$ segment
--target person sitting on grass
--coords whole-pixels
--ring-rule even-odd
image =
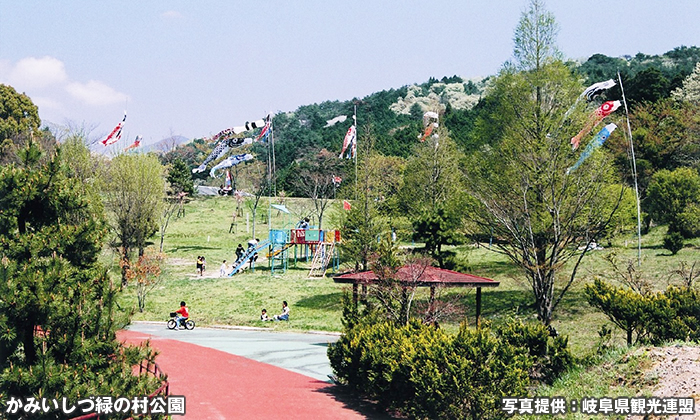
[[[266,309],[262,309],[261,315],[260,316],[260,320],[263,321],[270,321],[270,319],[267,314]]]
[[[189,313],[185,301],[181,301],[180,303],[180,307],[179,309],[175,311],[178,315],[178,316],[176,320],[176,329],[185,329],[183,322],[189,318]]]
[[[289,315],[290,311],[288,305],[286,301],[283,301],[283,303],[282,314],[274,316],[274,320],[277,321],[283,321],[281,320],[288,321],[289,319]]]

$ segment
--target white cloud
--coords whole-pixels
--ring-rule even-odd
[[[180,12],[172,10],[170,10],[161,14],[161,17],[168,19],[179,19],[183,17],[183,16]]]
[[[68,93],[75,98],[90,105],[109,105],[121,102],[124,103],[129,99],[128,95],[117,91],[111,87],[99,81],[91,80],[86,83],[73,82],[68,84],[65,88]]]
[[[63,111],[64,107],[61,102],[53,98],[42,96],[32,96],[32,101],[39,109],[43,111],[50,110],[58,110]]]
[[[9,72],[7,77],[10,84],[21,90],[28,90],[44,88],[53,85],[65,83],[68,79],[64,63],[54,57],[46,56],[41,58],[29,57],[20,60]]]

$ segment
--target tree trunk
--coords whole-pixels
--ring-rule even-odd
[[[23,337],[22,338],[24,349],[26,363],[29,367],[36,363],[37,357],[36,349],[34,341],[34,330],[35,326],[32,324],[24,325],[22,332]]]
[[[401,310],[400,314],[401,318],[400,321],[402,325],[408,325],[409,317],[409,303],[408,292],[406,287],[402,286],[401,289]]]
[[[532,281],[538,319],[546,326],[550,325],[552,317],[553,295],[553,287],[554,271],[550,270],[544,273],[538,270],[532,274],[533,278]]]
[[[130,267],[130,263],[128,255],[129,250],[127,249],[129,248],[124,247],[123,249],[121,269],[121,274],[122,286],[125,287],[129,284],[128,283],[127,273]]]
[[[626,332],[627,332],[627,346],[630,347],[632,346],[632,337],[633,329],[630,327],[629,327]]]

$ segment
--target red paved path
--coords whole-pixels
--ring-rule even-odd
[[[186,399],[186,416],[173,416],[173,420],[182,419],[204,420],[221,419],[363,419],[368,417],[348,408],[329,393],[333,385],[284,369],[213,349],[183,342],[155,337],[131,331],[118,331],[118,339],[129,344],[138,344],[150,338],[152,347],[160,351],[156,361],[163,372],[167,373],[171,395],[184,395]],[[187,353],[186,362],[181,357]]]

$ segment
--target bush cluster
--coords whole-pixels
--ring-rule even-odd
[[[585,292],[588,303],[604,312],[612,322],[627,333],[627,344],[631,345],[635,341],[657,345],[674,340],[688,340],[695,341],[700,339],[700,321],[697,316],[700,312],[700,294],[697,290],[687,287],[669,286],[665,291],[642,294],[620,287],[614,286],[598,279],[592,284],[586,285]]]
[[[496,329],[485,328],[473,329],[463,323],[457,335],[448,334],[441,330],[412,319],[406,326],[390,322],[359,323],[348,329],[338,342],[330,346],[328,353],[331,364],[339,380],[354,390],[377,402],[383,407],[414,418],[466,418],[479,419],[502,418],[501,399],[507,396],[525,396],[533,383],[551,380],[572,364],[573,359],[567,347],[567,338],[551,338],[546,327],[540,324],[529,325],[516,320]]]

